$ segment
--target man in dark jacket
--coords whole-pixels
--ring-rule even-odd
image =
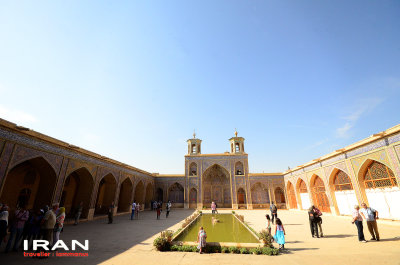
[[[318,220],[318,216],[316,212],[314,210],[314,206],[311,206],[309,209],[308,213],[310,225],[310,228],[312,236],[313,237],[317,236],[315,237],[319,238],[317,222]]]

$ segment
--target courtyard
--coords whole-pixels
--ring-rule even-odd
[[[278,212],[286,231],[286,250],[280,256],[264,256],[232,254],[205,254],[178,252],[157,252],[152,245],[153,240],[158,236],[160,231],[168,229],[177,230],[180,226],[180,222],[193,213],[193,210],[174,209],[167,220],[163,211],[161,220],[156,220],[156,213],[151,211],[142,212],[139,220],[129,220],[129,215],[120,215],[115,217],[112,225],[107,224],[106,219],[100,219],[89,222],[84,222],[76,226],[66,225],[61,237],[69,246],[72,239],[76,239],[81,242],[88,238],[90,244],[89,257],[52,257],[47,259],[25,258],[21,249],[18,253],[12,252],[7,254],[1,253],[1,264],[126,264],[277,264],[316,264],[399,264],[400,256],[400,223],[391,221],[379,220],[378,224],[381,237],[381,242],[372,241],[365,244],[357,242],[356,229],[348,216],[335,216],[327,215],[323,216],[323,222],[324,238],[311,238],[307,215],[304,211],[282,210]],[[237,213],[244,215],[245,221],[257,231],[263,229],[265,222],[265,210],[238,210]],[[365,227],[364,232],[367,239],[371,238]],[[230,212],[230,210],[220,210],[220,212]],[[0,251],[4,250],[3,243]]]

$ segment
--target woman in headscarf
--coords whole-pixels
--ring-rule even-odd
[[[63,228],[63,226],[65,218],[65,209],[64,207],[60,207],[58,213],[56,217],[56,223],[54,228],[53,241],[53,245],[55,245],[59,239],[60,234]]]

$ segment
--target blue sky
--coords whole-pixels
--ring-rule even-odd
[[[279,172],[306,162],[400,123],[400,1],[234,1],[0,1],[0,117],[70,143],[152,172],[171,173],[184,173],[184,156],[187,151],[186,139],[191,137],[194,129],[203,142],[202,153],[218,153],[227,151],[235,129],[244,137],[251,172]]]

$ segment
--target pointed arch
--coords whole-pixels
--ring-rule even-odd
[[[242,162],[240,161],[239,161],[235,163],[235,175],[244,175],[244,166]]]
[[[358,179],[365,202],[375,209],[377,209],[381,218],[400,220],[400,204],[397,202],[400,201],[400,190],[395,176],[390,167],[378,161],[370,159],[367,159],[359,170]]]
[[[332,200],[337,214],[346,215],[351,215],[354,208],[354,205],[358,204],[358,203],[351,179],[342,169],[334,168],[331,173],[329,180],[329,191],[331,194]]]
[[[251,189],[251,198],[253,206],[253,208],[264,207],[265,209],[267,203],[268,205],[270,202],[268,191],[265,187],[264,185],[263,185],[259,182],[258,182],[254,184]]]
[[[117,183],[115,176],[113,174],[109,173],[102,178],[99,183],[97,197],[96,203],[95,214],[106,214],[110,205],[115,202],[114,200],[116,195]]]
[[[168,200],[172,202],[173,207],[177,207],[181,208],[184,207],[184,189],[182,185],[177,182],[175,182],[169,187],[168,192]]]
[[[151,204],[150,206],[152,199],[153,201],[154,193],[154,189],[153,182],[152,184],[151,182],[147,184],[146,189],[145,206],[147,208],[151,208]]]
[[[53,193],[54,195],[57,179],[57,175],[52,166],[44,157],[35,157],[15,165],[10,169],[6,175],[3,186],[0,201],[6,201],[10,208],[10,212],[14,211],[18,207],[24,206],[28,209],[32,209],[37,210],[52,203]]]
[[[239,188],[237,192],[237,197],[238,205],[243,205],[245,208],[246,200],[246,193],[244,189],[243,188]]]
[[[192,162],[191,164],[190,162],[189,171],[189,175],[192,176],[197,176],[198,174],[198,169],[197,164],[196,162]]]
[[[197,189],[193,187],[193,188],[190,189],[189,196],[189,208],[197,208]]]
[[[285,195],[283,189],[281,187],[277,187],[274,192],[275,196],[275,200],[276,204],[285,204],[286,202]]]
[[[77,210],[82,203],[82,211],[81,218],[87,218],[88,216],[90,205],[90,199],[93,192],[94,186],[94,179],[92,175],[86,167],[82,167],[77,169],[72,172],[66,177],[64,182],[62,194],[60,202],[60,206],[65,207],[66,211],[67,217],[74,217]]]
[[[120,185],[120,189],[118,203],[118,212],[126,212],[130,211],[131,206],[132,202],[131,201],[133,190],[133,184],[130,178],[128,177],[126,177],[122,182]]]
[[[296,196],[293,184],[289,181],[287,183],[287,191],[289,203],[289,207],[292,209],[297,209],[297,203]]]
[[[232,207],[231,193],[231,189],[230,174],[225,168],[218,164],[214,164],[205,170],[202,176],[203,194],[203,205],[209,207],[212,201],[216,202],[219,207],[228,208]]]
[[[302,209],[304,210],[308,210],[308,209],[311,205],[309,192],[305,181],[301,178],[298,178],[297,181],[296,186],[297,194],[299,194],[298,198]]]
[[[144,204],[145,198],[145,193],[144,195],[145,190],[144,185],[142,180],[140,180],[137,184],[135,188],[134,199],[135,202],[140,204],[142,206]]]
[[[315,174],[311,177],[311,179],[310,184],[312,196],[314,204],[314,206],[318,208],[323,212],[331,212],[330,206],[328,198],[326,194],[326,190],[324,182],[322,178]]]

